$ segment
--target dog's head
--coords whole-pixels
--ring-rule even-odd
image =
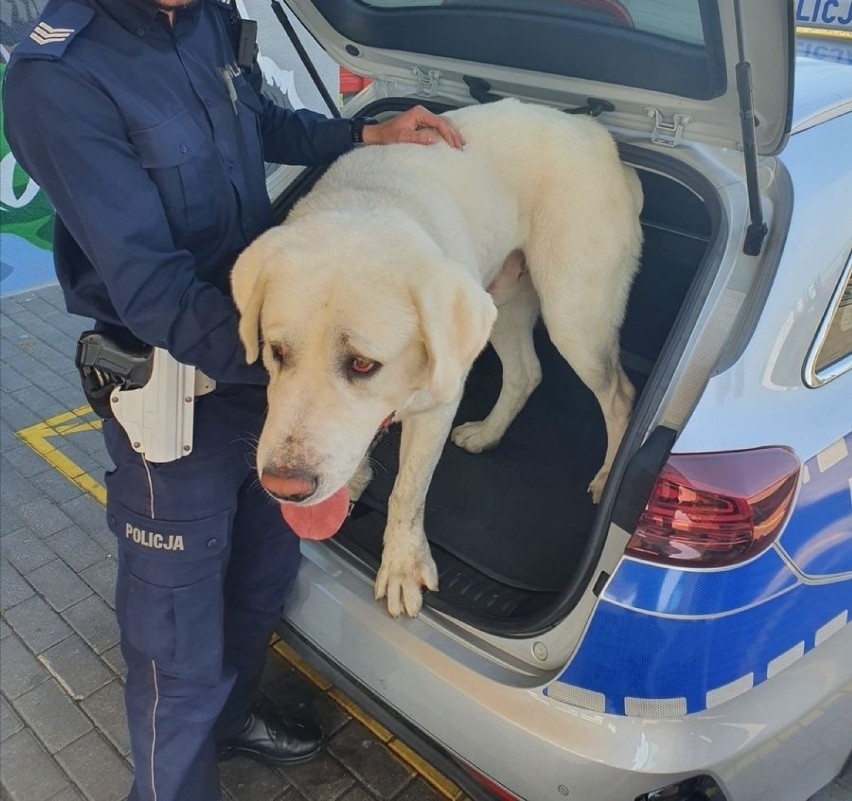
[[[268,416],[257,449],[257,467],[264,487],[278,499],[309,505],[325,500],[349,481],[380,427],[393,413],[453,401],[460,395],[469,367],[488,340],[497,311],[487,292],[465,271],[442,256],[422,234],[386,230],[388,226],[363,226],[355,235],[313,222],[310,226],[286,225],[265,233],[239,257],[232,274],[233,296],[241,316],[239,329],[249,363],[261,356],[269,373]]]

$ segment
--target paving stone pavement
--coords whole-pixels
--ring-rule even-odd
[[[66,314],[58,286],[0,299],[0,587],[0,801],[119,801],[125,798],[131,779],[131,763],[122,696],[123,668],[113,610],[115,579],[115,543],[105,524],[102,504],[80,485],[73,464],[98,481],[110,465],[97,430],[80,430],[61,442],[61,453],[73,463],[70,469],[54,452],[50,463],[19,437],[18,432],[85,404],[73,363],[76,338],[86,322]],[[271,649],[261,689],[266,699],[279,706],[317,715],[329,736],[328,745],[316,760],[288,769],[272,769],[241,758],[221,764],[224,797],[230,801],[437,801],[462,795],[449,783],[437,789],[414,770],[403,746],[362,719],[355,719],[326,684],[319,687],[298,670],[282,642]],[[852,768],[818,794],[812,801],[852,801]],[[57,464],[78,480],[76,484],[56,469]],[[40,445],[50,457],[51,443]]]
[[[115,583],[115,545],[99,501],[68,478],[16,433],[86,404],[73,363],[76,339],[87,321],[67,315],[57,286],[0,299],[0,628],[0,801],[123,801],[129,789],[132,767],[123,700],[123,667],[113,606]],[[283,644],[270,651],[261,691],[266,700],[280,707],[317,715],[330,738],[317,760],[289,769],[271,769],[243,758],[221,764],[222,787],[227,801],[440,801],[450,796],[437,790],[386,744],[282,656]],[[64,439],[57,449],[98,483],[110,465],[99,432],[82,430]]]

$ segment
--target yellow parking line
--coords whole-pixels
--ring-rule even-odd
[[[463,791],[420,757],[410,748],[334,686],[328,679],[302,659],[296,652],[276,635],[271,642],[272,648],[286,661],[300,672],[321,691],[325,693],[354,719],[361,723],[392,751],[413,771],[420,776],[445,798],[457,801],[463,798]],[[104,505],[107,501],[105,488],[57,448],[51,440],[83,431],[100,430],[101,420],[93,416],[92,409],[87,405],[55,416],[17,432],[18,436],[70,481]]]
[[[340,706],[369,730],[383,743],[389,744],[393,738],[392,733],[370,716],[342,692],[336,688],[333,688],[328,691],[328,695]]]
[[[272,646],[274,650],[318,688],[324,692],[346,711],[354,719],[361,723],[401,759],[406,764],[444,797],[453,801],[458,801],[464,797],[463,791],[384,727],[339,690],[332,685],[330,681],[299,656],[294,649],[282,640],[276,638]]]
[[[71,411],[60,414],[17,432],[19,437],[71,482],[93,497],[102,504],[106,504],[106,492],[104,487],[58,449],[51,440],[55,438],[82,431],[100,430],[101,422],[99,418],[85,419],[94,415],[88,404]]]
[[[427,762],[401,740],[394,738],[387,746],[396,753],[398,757],[411,766],[413,770],[428,782],[439,792],[447,798],[453,801],[459,801],[464,798],[463,791]]]
[[[319,689],[324,692],[330,689],[332,685],[330,681],[299,657],[292,648],[279,638],[273,645],[274,650],[308,679],[312,683]]]

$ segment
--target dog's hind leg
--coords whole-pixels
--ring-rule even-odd
[[[635,390],[621,366],[617,350],[615,349],[604,371],[611,379],[605,383],[602,389],[594,391],[604,413],[607,436],[607,447],[603,465],[590,483],[588,489],[594,503],[599,503],[613,462],[627,426],[632,408]],[[588,387],[590,382],[584,381]]]
[[[607,180],[608,191],[592,193],[572,204],[572,178],[568,173],[555,177],[551,195],[542,193],[535,222],[525,247],[530,273],[541,301],[542,316],[552,342],[598,401],[605,421],[607,441],[604,461],[588,488],[594,502],[599,503],[612,464],[627,426],[632,408],[634,390],[620,363],[619,339],[633,279],[638,268],[642,239],[639,217],[641,190],[636,173],[624,167],[625,187],[619,187],[614,174]]]
[[[588,488],[594,502],[599,503],[614,458],[628,423],[632,408],[634,389],[620,363],[618,341],[618,328],[612,327],[604,330],[604,342],[592,340],[590,332],[600,328],[599,321],[593,319],[601,313],[593,304],[588,305],[572,304],[571,309],[561,308],[559,303],[543,302],[543,316],[550,338],[560,353],[587,387],[593,392],[601,408],[606,426],[607,446],[603,464]]]
[[[497,445],[512,422],[540,382],[542,374],[540,364],[534,348],[533,328],[539,313],[538,299],[528,273],[524,272],[518,279],[517,287],[506,302],[498,307],[498,315],[489,339],[501,361],[503,374],[501,390],[497,402],[484,420],[468,422],[458,426],[452,432],[451,439],[458,446],[472,453],[477,453]]]

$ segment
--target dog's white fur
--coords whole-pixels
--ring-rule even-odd
[[[323,500],[348,483],[356,497],[371,478],[366,454],[377,430],[392,411],[402,423],[400,468],[389,503],[382,562],[376,581],[376,598],[386,595],[390,613],[416,615],[422,605],[421,586],[437,590],[437,573],[423,529],[425,495],[450,428],[470,366],[490,338],[504,368],[500,397],[485,420],[466,423],[452,430],[453,443],[473,453],[495,446],[541,379],[531,331],[540,311],[554,345],[600,402],[609,439],[604,463],[588,489],[598,502],[631,410],[633,389],[619,362],[619,331],[640,253],[642,192],[635,171],[621,164],[611,135],[597,122],[540,106],[509,100],[448,113],[468,142],[462,151],[444,145],[394,145],[359,149],[337,161],[281,225],[262,235],[241,255],[233,271],[233,294],[241,315],[240,332],[250,363],[258,357],[260,331],[264,362],[270,374],[268,417],[257,448],[257,470],[293,470],[317,475],[318,488],[307,504]],[[356,354],[383,365],[369,377],[351,375],[346,366]]]

